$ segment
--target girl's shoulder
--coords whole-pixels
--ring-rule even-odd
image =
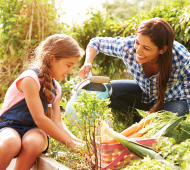
[[[35,80],[38,85],[40,91],[41,84],[40,86],[40,80],[38,71],[37,71],[33,69],[29,69],[25,71],[17,78],[21,79],[25,77],[31,77]],[[58,82],[54,79],[55,86],[56,88],[55,89],[58,97],[59,96],[61,95],[61,85],[58,83],[60,82]]]
[[[16,83],[20,80],[21,80],[26,77],[30,77],[34,79],[37,84],[39,88],[39,91],[41,87],[40,82],[38,75],[34,70],[30,69],[27,69],[29,70],[25,70],[16,80],[15,83]]]
[[[38,84],[39,89],[40,91],[40,84],[38,76],[35,72],[36,71],[31,70],[27,70],[22,73],[21,74],[11,85],[8,89],[5,96],[4,101],[4,102],[0,111],[0,115],[1,115],[7,110],[25,98],[24,93],[23,93],[20,91],[19,90],[17,84],[18,86],[19,81],[23,80],[26,77],[32,77],[37,84]]]

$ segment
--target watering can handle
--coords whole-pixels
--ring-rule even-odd
[[[80,90],[81,89],[86,85],[91,83],[89,82],[98,83],[109,83],[111,87],[110,91],[109,92],[109,96],[111,96],[112,92],[112,86],[110,82],[110,78],[109,77],[99,76],[91,76],[85,79],[80,83],[78,85],[76,89],[76,91],[77,95]]]
[[[110,82],[110,78],[109,77],[99,76],[91,76],[93,77],[89,77],[90,82],[97,83],[109,83]]]

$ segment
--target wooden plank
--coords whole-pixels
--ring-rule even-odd
[[[72,170],[67,167],[58,162],[53,159],[49,157],[44,155],[45,154],[42,154],[38,157],[37,162],[37,166],[36,164],[29,170],[37,170],[35,169],[40,170]],[[16,158],[12,160],[9,166],[6,170],[14,170],[14,167],[16,162]]]
[[[16,162],[16,158],[12,160],[10,164],[7,168],[6,170],[14,170],[14,169]],[[29,170],[36,170],[36,165],[35,165]]]

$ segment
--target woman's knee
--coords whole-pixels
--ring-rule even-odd
[[[189,109],[188,104],[186,101],[182,101],[174,100],[175,101],[170,101],[164,104],[163,109],[164,110],[169,111],[175,113],[179,114],[177,115],[180,116],[186,116],[184,115],[189,113]]]

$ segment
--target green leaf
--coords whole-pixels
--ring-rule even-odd
[[[159,138],[163,136],[167,133],[169,132],[180,123],[183,119],[183,117],[181,117],[172,123],[173,118],[168,124],[167,124],[159,131],[152,136],[154,138]]]

